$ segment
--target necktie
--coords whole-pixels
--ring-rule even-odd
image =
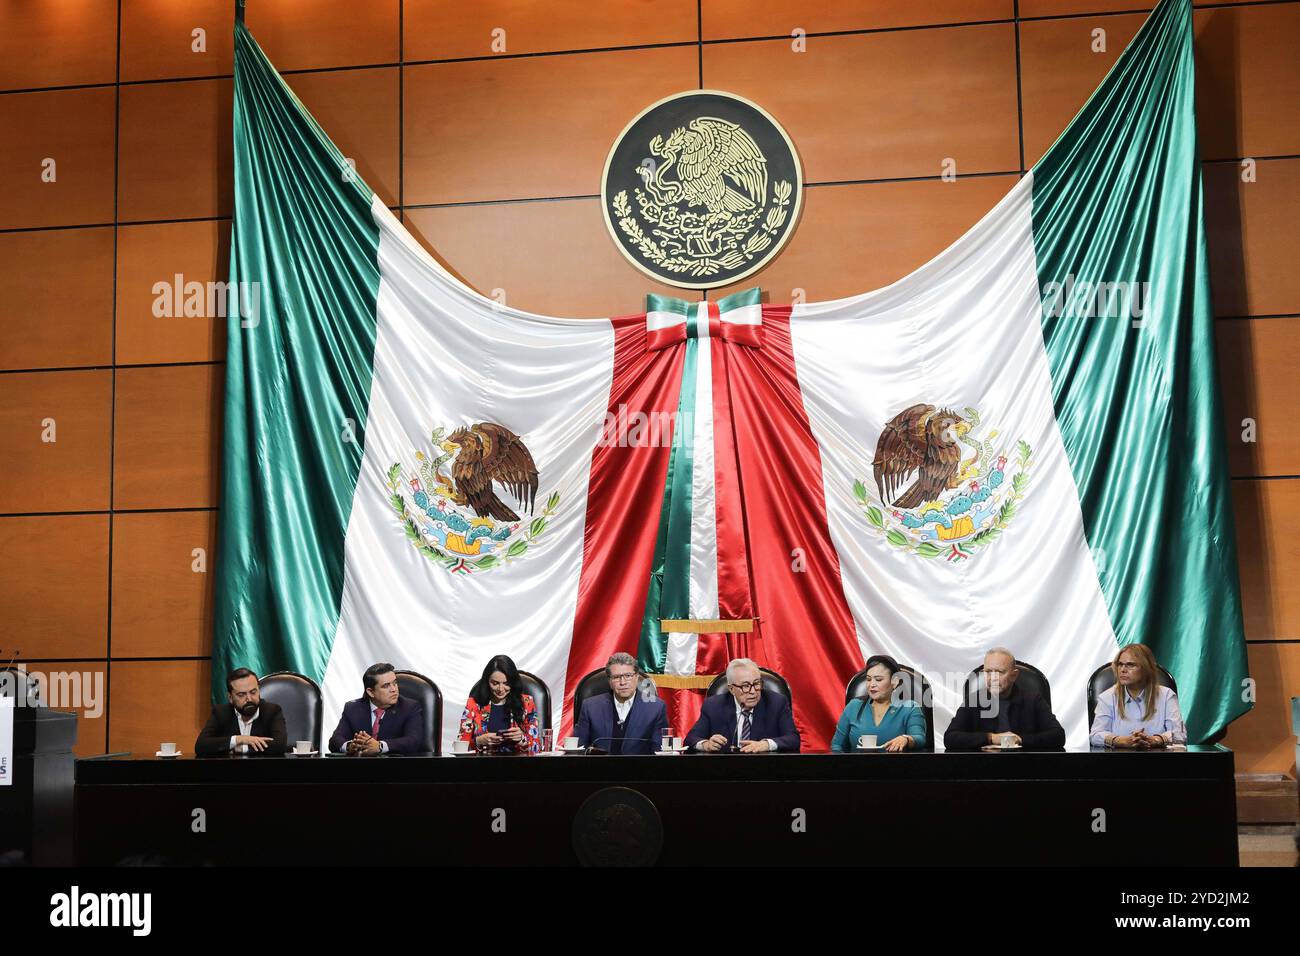
[[[384,711],[376,708],[374,721],[371,734],[373,738],[378,739],[380,724]]]
[[[742,710],[742,724],[739,738],[741,742],[748,740],[750,735],[752,718],[752,710]]]

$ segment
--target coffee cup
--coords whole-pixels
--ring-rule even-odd
[[[177,745],[173,742],[165,742],[160,744],[160,752],[166,755],[174,755],[177,751]]]
[[[672,749],[675,751],[680,751],[684,750],[684,742],[683,738],[679,736],[672,737]]]
[[[1000,735],[1000,745],[1002,749],[1009,749],[1014,747],[1014,737],[1009,734]]]
[[[857,745],[860,749],[875,749],[877,746],[877,735],[862,735],[858,738]]]
[[[470,749],[470,742],[462,739],[456,739],[453,743],[453,751],[456,753],[467,753]]]
[[[312,745],[311,741],[305,740],[295,741],[294,748],[294,752],[298,754],[309,754],[312,749]]]
[[[575,736],[571,736],[563,738],[563,750],[575,750],[579,748],[579,738]]]

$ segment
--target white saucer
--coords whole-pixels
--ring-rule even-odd
[[[171,753],[166,753],[159,751],[155,753],[155,757],[168,759],[181,756],[182,752],[178,751]]]
[[[983,746],[981,750],[985,752],[1012,751],[1023,749],[1023,745],[1018,745],[1007,747],[992,744]]]
[[[476,751],[472,750],[462,751],[458,751],[452,750],[451,755],[461,757],[475,755]]]
[[[319,751],[315,750],[304,752],[300,752],[292,750],[288,750],[285,752],[285,756],[296,757],[300,756],[305,757],[318,755]]]
[[[864,747],[855,745],[855,752],[870,752],[883,751],[886,747],[883,745],[879,745],[872,747]]]
[[[566,748],[562,747],[558,750],[566,754],[584,754],[588,748],[583,747],[573,748]]]
[[[674,749],[672,750],[663,750],[653,751],[654,755],[659,756],[677,756],[686,753],[686,747],[679,750]]]

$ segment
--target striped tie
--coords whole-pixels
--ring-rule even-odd
[[[740,736],[739,740],[743,742],[748,740],[751,731],[752,715],[752,710],[746,708],[743,712]]]

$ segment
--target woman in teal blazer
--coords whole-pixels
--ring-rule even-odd
[[[910,700],[893,701],[892,697],[897,681],[895,676],[899,669],[898,663],[886,655],[876,655],[867,660],[867,697],[850,701],[839,718],[830,748],[835,752],[851,752],[856,749],[858,739],[863,735],[876,736],[877,745],[890,752],[924,748],[927,742],[924,711],[917,702]]]

